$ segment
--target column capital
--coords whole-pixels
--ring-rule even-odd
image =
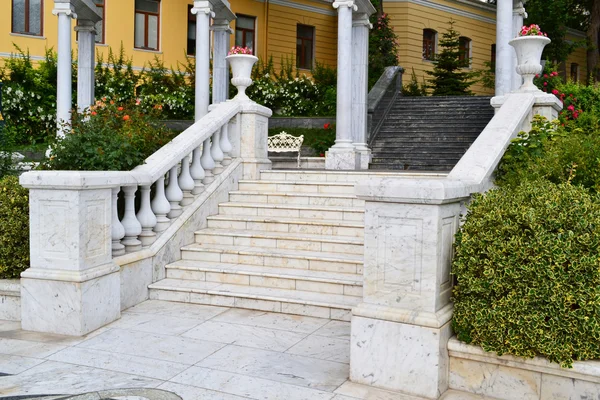
[[[355,4],[354,0],[337,0],[333,2],[333,7],[334,9],[338,9],[340,7],[347,7],[353,10],[353,11],[357,11],[359,7]]]
[[[513,4],[513,15],[518,15],[524,17],[522,18],[527,18],[528,15],[524,6],[525,1],[515,1]]]
[[[96,31],[94,22],[90,20],[84,19],[77,19],[77,24],[74,29],[77,32],[91,32],[95,34],[96,34]]]
[[[230,21],[226,19],[220,18],[218,19],[213,19],[213,24],[212,24],[210,29],[213,31],[218,32],[223,31],[228,33],[232,35],[233,31],[229,25],[231,21]]]
[[[368,15],[365,13],[358,13],[353,15],[353,27],[361,26],[365,26],[370,29],[374,28],[370,22]]]
[[[197,15],[195,14],[203,13],[210,16],[214,18],[215,14],[212,10],[212,9],[211,5],[209,1],[194,1],[194,5],[192,9],[191,8],[191,13]]]
[[[76,19],[77,17],[74,6],[69,3],[56,3],[55,1],[54,9],[52,10],[52,14],[57,16],[60,14],[64,14],[71,17]]]

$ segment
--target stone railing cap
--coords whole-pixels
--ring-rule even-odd
[[[118,186],[137,185],[140,181],[131,171],[31,171],[21,175],[19,180],[21,185],[26,188],[33,189],[44,189],[87,190],[105,188],[110,188]]]
[[[355,187],[355,193],[358,198],[370,201],[405,203],[432,204],[441,204],[459,201],[468,197],[473,193],[479,191],[479,185],[473,183],[443,178],[436,179],[432,178],[424,178],[420,179],[395,177],[393,178],[380,178],[359,182]]]

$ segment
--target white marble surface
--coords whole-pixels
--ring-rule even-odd
[[[357,169],[357,156],[354,150],[354,147],[344,148],[334,148],[332,147],[326,152],[325,157],[325,168],[328,170],[353,170]]]
[[[0,294],[0,320],[20,321],[21,317],[21,307],[20,292],[19,296],[15,296],[6,294]]]
[[[354,382],[432,399],[437,399],[448,387],[447,377],[448,371],[448,361],[447,342],[450,336],[450,323],[446,324],[442,329],[437,329],[362,317],[353,316],[352,321],[351,350],[350,379]]]

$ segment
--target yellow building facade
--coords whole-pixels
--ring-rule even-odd
[[[231,9],[239,18],[232,23],[231,45],[249,45],[262,60],[272,57],[277,70],[282,59],[287,59],[302,71],[307,71],[317,62],[335,67],[337,60],[337,14],[330,1],[322,0],[231,0]],[[475,0],[384,0],[384,11],[390,16],[391,24],[398,37],[399,64],[406,69],[405,79],[409,79],[413,68],[420,82],[433,67],[431,58],[438,50],[439,41],[451,20],[455,21],[454,27],[461,35],[461,43],[466,59],[466,69],[483,70],[494,57],[495,27],[495,8]],[[97,51],[106,62],[109,48],[118,51],[122,45],[127,57],[131,58],[136,69],[140,69],[157,56],[167,66],[177,67],[194,47],[194,18],[190,13],[192,0],[93,0],[103,10],[104,23],[98,26]],[[0,0],[0,59],[14,52],[13,43],[30,52],[33,60],[42,58],[46,49],[57,47],[57,17],[52,14],[54,0]],[[584,79],[586,75],[585,48],[574,51],[567,64],[567,74],[574,78]],[[472,89],[478,94],[493,94],[477,83]],[[578,40],[582,33],[570,32],[571,40]],[[73,48],[76,52],[76,35],[73,35]]]

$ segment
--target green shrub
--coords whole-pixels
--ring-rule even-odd
[[[485,350],[524,357],[543,356],[566,367],[574,361],[600,358],[600,206],[599,198],[580,187],[568,184],[557,185],[543,181],[527,182],[515,188],[506,187],[475,196],[463,226],[456,237],[456,252],[452,268],[457,280],[453,293],[454,307],[453,328],[460,340],[480,346]]]
[[[411,79],[408,84],[402,86],[402,95],[405,96],[417,97],[422,96],[427,96],[427,88],[424,82],[420,85],[418,82],[414,68],[413,66],[411,75]]]
[[[19,185],[17,177],[11,176],[0,178],[0,279],[4,279],[19,278],[21,272],[29,267],[29,210],[28,191]]]
[[[74,116],[71,133],[51,145],[52,155],[44,164],[42,168],[56,170],[130,170],[143,163],[145,159],[165,144],[172,138],[173,134],[161,124],[157,124],[152,114],[144,114],[139,106],[132,105],[126,106],[120,106],[109,103],[99,102],[92,108],[91,113],[87,114]]]

